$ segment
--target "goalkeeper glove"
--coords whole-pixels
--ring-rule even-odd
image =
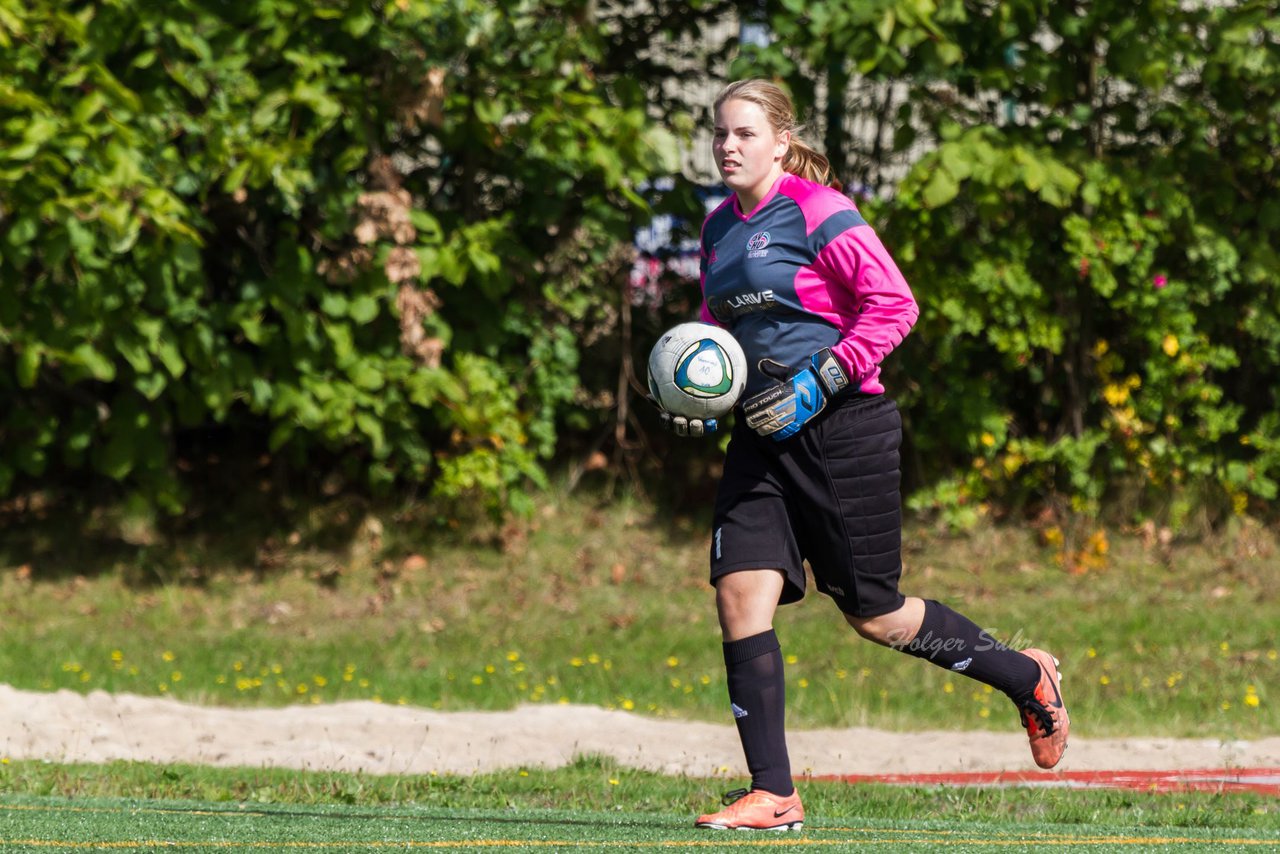
[[[828,347],[811,356],[808,364],[795,371],[770,359],[761,359],[759,366],[762,373],[778,381],[776,385],[749,398],[743,405],[747,425],[761,435],[777,440],[788,438],[798,432],[825,408],[827,401],[849,385],[849,378]]]
[[[706,435],[714,434],[718,429],[718,419],[708,419],[688,418],[669,413],[664,410],[660,414],[660,420],[664,428],[678,436],[700,437]]]
[[[650,395],[646,395],[646,399],[658,409],[660,422],[663,429],[682,437],[699,437],[713,434],[718,430],[719,424],[717,419],[701,419],[675,415],[667,411]]]

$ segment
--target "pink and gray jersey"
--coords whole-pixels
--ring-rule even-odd
[[[918,318],[918,308],[905,279],[871,227],[865,222],[853,202],[836,190],[789,174],[784,174],[753,212],[743,214],[734,195],[709,214],[702,227],[701,250],[702,320],[726,327],[742,345],[749,363],[746,394],[757,393],[775,382],[759,372],[759,360],[766,358],[798,368],[815,352],[829,347],[849,375],[853,388],[864,393],[881,394],[880,363],[902,340]]]

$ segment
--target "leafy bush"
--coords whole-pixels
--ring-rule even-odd
[[[1280,29],[1269,3],[1105,5],[1021,0],[999,4],[886,2],[851,11],[838,3],[784,3],[774,21],[785,39],[757,56],[757,66],[789,73],[799,94],[810,90],[803,68],[829,69],[828,80],[837,80],[846,56],[855,56],[868,81],[910,82],[910,93],[888,119],[896,153],[927,139],[931,146],[889,198],[866,203],[922,303],[922,319],[893,368],[909,421],[917,508],[941,510],[955,524],[971,523],[987,508],[1049,503],[1054,510],[1094,515],[1108,498],[1130,515],[1154,514],[1180,524],[1196,503],[1212,512],[1260,510],[1277,495],[1280,352],[1280,229],[1279,167]],[[829,26],[853,14],[864,26]]]
[[[668,170],[666,139],[648,124],[639,93],[594,76],[604,37],[568,0],[497,5],[476,0],[339,4],[316,0],[50,2],[0,2],[0,391],[0,497],[37,479],[58,483],[81,471],[174,512],[184,506],[192,486],[180,477],[193,443],[216,427],[299,472],[332,464],[375,485],[426,480],[443,498],[477,497],[492,510],[512,507],[555,447],[555,424],[576,393],[577,334],[609,279],[603,263],[644,205],[631,188],[647,175]]]

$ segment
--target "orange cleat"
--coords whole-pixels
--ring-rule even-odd
[[[765,791],[750,791],[739,789],[727,793],[722,801],[727,807],[717,813],[702,815],[696,821],[694,826],[714,829],[759,830],[785,831],[803,829],[804,811],[797,790],[785,798]]]
[[[1069,718],[1060,691],[1060,675],[1057,668],[1058,660],[1044,650],[1028,649],[1022,652],[1036,661],[1040,669],[1040,679],[1035,689],[1033,698],[1020,705],[1020,713],[1023,725],[1027,730],[1033,758],[1038,766],[1047,769],[1054,767],[1060,760],[1066,748],[1069,729]]]

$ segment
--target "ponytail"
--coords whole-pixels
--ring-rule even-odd
[[[828,158],[799,137],[796,132],[801,128],[796,127],[792,132],[789,149],[782,163],[783,170],[813,182],[833,187],[838,190],[842,190],[842,185],[833,175]]]

